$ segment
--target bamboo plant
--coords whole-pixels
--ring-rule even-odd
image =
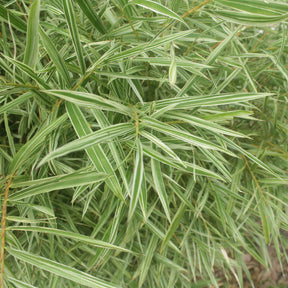
[[[238,0],[191,1],[179,0],[107,0],[103,1],[87,0],[1,0],[0,5],[1,34],[0,43],[0,174],[2,218],[0,259],[1,265],[0,287],[220,287],[224,280],[216,278],[215,269],[222,268],[228,280],[231,276],[243,287],[243,274],[250,274],[241,256],[248,253],[269,269],[270,264],[267,246],[274,245],[280,261],[285,257],[281,247],[287,247],[281,232],[288,229],[287,162],[287,91],[288,75],[286,58],[288,5],[286,1]]]

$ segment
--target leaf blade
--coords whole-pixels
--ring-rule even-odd
[[[153,1],[147,0],[131,0],[133,1],[129,1],[130,6],[132,4],[138,5],[145,8],[150,10],[159,14],[161,14],[169,18],[174,19],[183,23],[185,23],[183,19],[177,14],[170,9],[159,3]]]
[[[88,274],[76,269],[60,263],[53,261],[47,258],[41,257],[38,255],[32,254],[28,252],[15,249],[11,248],[6,248],[9,254],[25,262],[54,274],[72,281],[79,284],[87,286],[93,288],[116,288],[120,287],[113,284],[110,284],[98,278],[92,276]]]

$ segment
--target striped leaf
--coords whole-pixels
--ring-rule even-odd
[[[95,11],[90,0],[76,0],[79,6],[83,12],[90,21],[93,26],[102,34],[104,34],[106,33],[106,29],[101,19]]]
[[[37,267],[47,271],[51,273],[67,279],[79,284],[94,288],[115,288],[120,287],[113,284],[109,284],[109,283],[91,275],[57,262],[51,260],[47,258],[41,257],[38,255],[32,254],[28,252],[14,249],[10,248],[6,248],[9,254],[20,260]]]
[[[13,194],[9,199],[11,201],[17,201],[22,199],[40,194],[64,189],[71,188],[84,185],[97,183],[105,180],[110,175],[93,171],[79,171],[70,174],[59,176],[50,177],[45,179],[45,178],[40,181],[35,180],[28,183],[27,184],[23,183],[23,186],[30,185],[28,187],[21,190]]]
[[[136,143],[136,156],[134,165],[133,180],[131,192],[131,197],[129,209],[128,220],[132,220],[131,219],[135,211],[137,204],[138,204],[139,196],[141,192],[144,171],[143,154],[143,150],[141,142],[137,138]]]
[[[13,159],[9,167],[9,171],[10,175],[13,175],[29,158],[34,153],[39,149],[40,149],[43,142],[45,141],[46,137],[66,121],[68,115],[64,114],[63,115],[52,122],[47,122],[47,126],[38,131],[33,138],[26,143],[26,144],[21,147]]]
[[[73,141],[51,152],[47,155],[40,161],[39,166],[40,166],[49,161],[57,157],[63,156],[69,153],[86,149],[94,145],[111,141],[117,137],[122,135],[129,136],[133,135],[135,129],[132,124],[124,123],[122,124],[118,124],[112,125],[106,128],[101,129],[97,131]]]
[[[70,34],[72,39],[73,45],[75,49],[82,73],[83,74],[85,74],[86,68],[85,61],[83,55],[82,46],[81,44],[77,26],[76,19],[74,13],[74,8],[73,8],[71,0],[63,0],[63,5],[66,19]]]
[[[37,62],[39,41],[39,26],[40,4],[40,0],[34,0],[31,6],[29,14],[28,23],[28,28],[26,42],[25,54],[24,59],[24,63],[32,68],[34,68]]]
[[[116,195],[123,200],[124,199],[121,193],[121,188],[118,180],[112,166],[100,145],[95,145],[86,149],[86,153],[87,153],[90,159],[97,170],[111,176],[107,178],[106,183],[115,194]],[[83,137],[92,133],[92,129],[90,128],[89,124],[82,113],[79,107],[71,103],[67,102],[66,106],[69,117],[76,132],[79,138]]]
[[[61,76],[62,76],[68,87],[72,86],[71,85],[71,82],[69,73],[64,60],[63,58],[58,52],[54,44],[53,43],[46,34],[42,28],[40,28],[39,31],[42,42],[46,50],[57,69],[57,70]]]
[[[133,4],[138,5],[145,8],[157,13],[165,16],[169,18],[174,19],[181,22],[185,23],[181,17],[171,10],[163,5],[159,3],[149,0],[133,0],[128,2],[131,6]]]

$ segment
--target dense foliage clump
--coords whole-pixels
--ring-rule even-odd
[[[266,246],[274,245],[280,261],[284,257],[285,239],[280,234],[288,229],[287,162],[287,32],[287,1],[238,0],[174,1],[126,0],[103,1],[87,0],[39,0],[5,1],[0,2],[1,37],[0,42],[0,174],[2,217],[0,287],[219,287],[219,280],[214,272],[219,267],[243,287],[242,276],[249,273],[242,256],[247,253],[268,268],[270,264]]]

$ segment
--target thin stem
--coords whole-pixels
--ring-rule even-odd
[[[185,18],[189,16],[194,13],[202,7],[212,1],[213,0],[205,0],[204,2],[193,8],[188,11],[181,16],[183,18]]]
[[[245,156],[243,155],[242,155],[247,167],[248,167],[248,169],[253,179],[256,184],[257,188],[258,188],[264,201],[266,205],[268,204],[267,199],[266,199],[263,191],[258,181],[257,180],[257,179],[252,170]]]
[[[139,134],[139,118],[136,110],[134,110],[134,116],[135,122],[136,134],[136,138],[138,138]]]
[[[5,256],[4,258],[5,246],[5,236],[6,224],[7,206],[7,201],[9,193],[9,190],[13,177],[11,176],[8,182],[5,190],[3,206],[2,207],[2,212],[1,231],[1,247],[0,258],[1,268],[0,287],[3,288],[4,288],[4,264]]]

